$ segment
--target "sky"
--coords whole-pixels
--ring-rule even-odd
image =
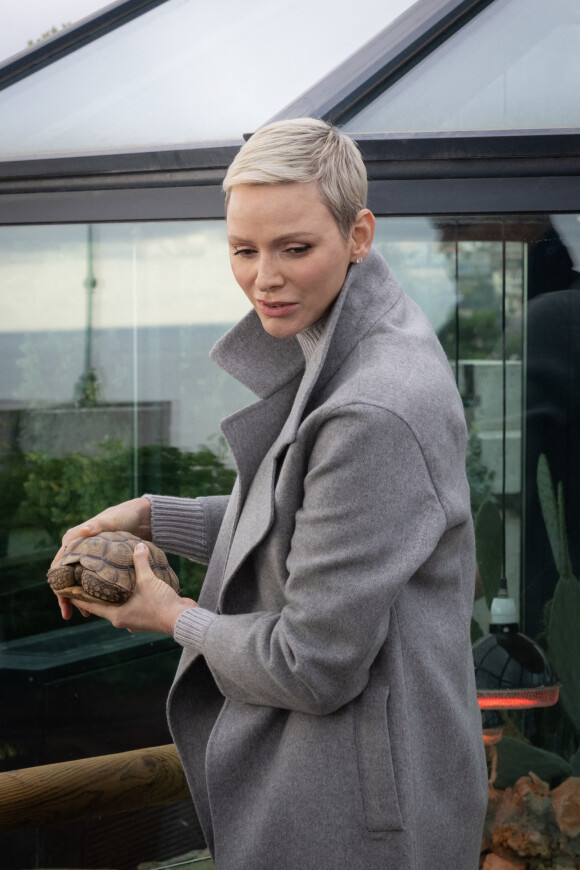
[[[4,60],[13,55],[27,49],[29,40],[35,41],[54,27],[59,29],[64,24],[74,23],[109,5],[101,0],[47,0],[17,0],[17,2],[6,3],[0,15],[0,59]]]

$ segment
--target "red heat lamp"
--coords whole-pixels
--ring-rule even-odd
[[[473,646],[473,654],[478,702],[483,716],[484,742],[494,743],[501,739],[501,732],[495,740],[501,719],[496,711],[496,717],[485,716],[493,711],[506,710],[518,710],[551,706],[557,702],[561,685],[543,650],[528,637],[519,631],[515,603],[508,595],[504,583],[491,607],[490,634],[477,641]],[[486,731],[490,739],[486,741]]]
[[[508,595],[506,575],[506,454],[507,437],[506,304],[506,274],[507,266],[505,238],[502,242],[502,471],[501,498],[502,528],[502,563],[498,595],[492,601],[490,617],[490,634],[477,641],[472,647],[474,660],[477,695],[482,717],[484,743],[493,746],[501,740],[503,728],[503,720],[498,710],[524,710],[532,708],[552,706],[558,701],[560,684],[543,650],[528,637],[520,632],[515,603]]]

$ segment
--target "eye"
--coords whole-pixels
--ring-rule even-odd
[[[285,253],[289,253],[293,255],[298,255],[303,254],[310,250],[312,245],[294,245],[285,249]]]
[[[256,252],[252,249],[248,248],[239,248],[232,252],[234,256],[238,256],[247,257],[252,255]]]

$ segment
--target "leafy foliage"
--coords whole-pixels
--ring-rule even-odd
[[[28,40],[27,45],[29,47],[39,44],[48,39],[52,37],[61,31],[66,29],[71,26],[71,22],[66,23],[62,23],[60,27],[52,26],[50,30],[43,33],[39,38],[32,40]]]
[[[200,496],[228,493],[234,484],[235,472],[225,464],[225,447],[220,441],[216,453],[206,445],[195,452],[182,452],[177,448],[164,445],[141,446],[136,452],[118,441],[105,441],[100,444],[97,453],[90,457],[80,453],[70,453],[60,459],[39,451],[27,454],[27,474],[24,484],[24,497],[20,507],[20,518],[23,523],[43,529],[56,544],[68,528],[108,507],[133,497],[136,486],[142,491],[194,498]]]
[[[491,608],[491,603],[499,590],[502,566],[502,521],[499,509],[494,501],[488,499],[480,506],[475,519],[475,529],[477,560],[481,579],[485,594],[487,606]]]
[[[546,456],[542,454],[539,458],[537,472],[537,482],[538,492],[542,513],[552,552],[558,573],[560,577],[572,577],[572,570],[567,540],[565,520],[565,508],[562,482],[559,482],[557,489],[557,497],[554,491],[551,475]]]
[[[494,472],[489,470],[482,460],[482,443],[477,430],[474,426],[470,431],[466,453],[466,472],[470,490],[471,506],[474,517],[482,505],[492,498],[492,488],[494,476]]]
[[[222,438],[210,445],[203,445],[196,451],[184,451],[162,444],[143,446],[135,451],[119,441],[103,441],[91,457],[75,451],[58,458],[41,451],[23,453],[16,449],[7,449],[0,457],[0,484],[2,488],[4,509],[0,517],[0,559],[3,556],[0,637],[6,640],[48,630],[58,621],[54,598],[45,581],[46,571],[65,530],[111,506],[143,492],[158,493],[192,498],[230,493],[236,473],[227,463],[226,445]],[[169,560],[179,577],[183,594],[196,599],[205,575],[205,566],[196,564],[184,557],[169,555]],[[26,552],[6,559],[8,537],[15,532],[27,539]]]
[[[529,714],[534,727],[528,730],[532,743],[527,742],[521,733],[514,737],[504,736],[498,746],[498,773],[496,784],[500,789],[513,785],[518,778],[531,770],[554,787],[562,777],[580,774],[580,633],[577,628],[580,618],[580,584],[573,573],[570,557],[565,522],[565,499],[561,483],[554,487],[546,456],[541,455],[537,470],[538,493],[544,521],[553,556],[559,575],[552,599],[546,603],[544,610],[545,629],[536,641],[546,649],[550,661],[562,683],[558,704],[554,707],[536,709]],[[486,549],[479,541],[493,538],[495,522],[484,503],[476,519],[476,535],[483,550],[477,554],[487,596],[490,587],[487,570],[481,568],[481,558]],[[513,728],[518,714],[503,714],[507,727]],[[489,576],[495,576],[495,567]]]

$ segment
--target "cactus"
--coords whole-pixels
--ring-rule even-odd
[[[577,627],[580,616],[580,583],[572,576],[561,576],[557,582],[552,603],[547,631],[548,655],[562,683],[560,694],[562,705],[570,718],[579,736],[580,734],[580,632]]]
[[[484,589],[487,606],[490,607],[499,590],[502,567],[502,521],[499,509],[494,501],[488,499],[480,506],[475,519],[475,531],[477,560],[480,576]]]
[[[566,532],[564,499],[562,482],[559,482],[557,489],[557,499],[554,491],[551,474],[545,454],[540,454],[537,470],[537,483],[540,505],[555,564],[560,577],[573,577]]]
[[[571,765],[560,756],[554,753],[535,747],[520,740],[505,735],[497,746],[498,759],[497,768],[497,776],[494,784],[497,789],[504,789],[513,785],[522,776],[527,776],[530,771],[548,783],[554,784],[571,775]]]
[[[580,633],[577,628],[580,617],[580,582],[573,576],[566,531],[564,494],[561,482],[557,485],[557,496],[554,490],[552,479],[546,456],[542,454],[539,459],[537,473],[538,492],[543,516],[549,540],[559,577],[550,606],[545,610],[548,615],[547,632],[548,653],[550,660],[563,683],[560,694],[562,705],[572,722],[576,731],[580,736]]]

